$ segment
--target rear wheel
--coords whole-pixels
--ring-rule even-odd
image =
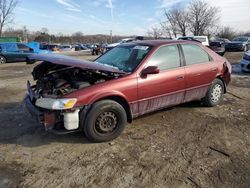
[[[104,100],[98,102],[94,104],[87,115],[84,127],[84,132],[87,138],[92,141],[97,142],[102,142],[111,140],[116,138],[121,134],[125,127],[127,120],[127,116],[125,111],[123,107],[118,103],[112,100]]]
[[[221,101],[223,97],[223,95],[225,90],[223,82],[219,79],[215,79],[212,83],[212,84],[209,89],[204,99],[202,100],[205,106],[212,107],[218,105]]]
[[[6,58],[4,56],[0,56],[0,64],[2,64],[6,63]]]

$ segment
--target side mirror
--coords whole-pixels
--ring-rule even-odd
[[[160,71],[157,66],[150,66],[142,70],[141,75],[144,76],[148,75],[149,74],[158,74]]]

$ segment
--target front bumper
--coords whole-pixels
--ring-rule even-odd
[[[239,45],[233,45],[235,46],[227,46],[225,47],[226,51],[243,51],[244,50],[244,46],[242,45],[237,46]]]
[[[241,67],[242,71],[249,72],[250,72],[250,61],[248,61],[244,59],[243,59],[240,64],[241,64]]]
[[[79,115],[80,109],[75,109],[71,111],[57,110],[49,110],[41,108],[35,106],[35,102],[36,98],[34,93],[33,88],[29,82],[27,84],[28,95],[27,93],[26,95],[23,102],[26,109],[33,119],[40,124],[43,125],[46,130],[49,131],[60,134],[64,134],[72,132],[75,132],[79,130]]]
[[[30,95],[27,94],[24,99],[23,103],[27,111],[31,116],[33,119],[39,123],[43,123],[42,122],[43,113],[33,104],[31,100]]]

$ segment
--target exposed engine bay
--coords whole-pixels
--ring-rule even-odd
[[[102,72],[95,70],[83,70],[79,68],[66,66],[62,65],[57,65],[51,64],[54,66],[49,66],[48,62],[43,62],[43,63],[34,68],[33,74],[34,80],[37,80],[35,88],[35,93],[37,98],[42,97],[59,97],[79,89],[85,88],[87,87],[113,79],[119,76],[118,74],[108,73]],[[42,69],[44,65],[46,65],[46,69]]]

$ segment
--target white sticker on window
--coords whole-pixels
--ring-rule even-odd
[[[150,47],[146,46],[136,46],[132,49],[145,50],[146,50]]]

